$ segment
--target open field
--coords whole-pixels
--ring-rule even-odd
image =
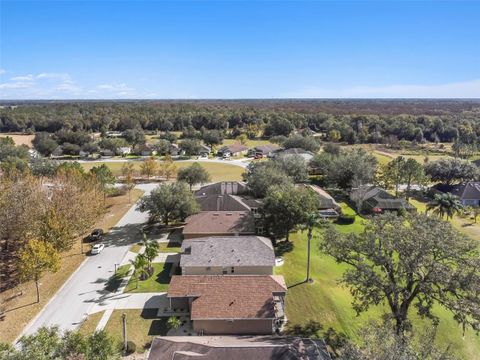
[[[242,167],[226,163],[198,162],[210,173],[212,182],[225,181],[234,181],[243,179],[241,176],[244,171]],[[83,168],[88,171],[95,166],[101,166],[102,164],[106,164],[116,176],[121,175],[121,169],[124,163],[125,162],[110,162],[106,161],[102,162],[82,163]],[[187,167],[193,164],[195,161],[187,161],[175,162],[175,164],[179,169]],[[134,167],[136,170],[140,170],[141,161],[133,161]]]
[[[109,335],[113,337],[121,344],[123,338],[122,331],[122,314],[126,313],[127,331],[128,340],[132,341],[136,344],[138,353],[142,353],[149,348],[151,342],[155,336],[162,336],[166,335],[168,331],[167,322],[168,318],[165,317],[161,318],[156,317],[158,309],[145,309],[141,310],[114,310],[105,328]]]
[[[6,312],[4,318],[0,320],[0,342],[11,342],[20,334],[22,330],[37,314],[63,284],[85,259],[86,255],[81,253],[81,244],[79,239],[74,245],[72,249],[62,254],[61,267],[59,271],[53,274],[48,273],[42,278],[40,286],[40,302],[35,304],[36,298],[35,286],[33,282],[22,284],[1,294],[0,299],[5,301],[5,308]],[[104,218],[97,223],[95,227],[100,227],[107,231],[118,222],[132,205],[128,203],[128,195],[124,195],[119,197],[107,198],[107,205],[108,211]],[[143,192],[135,189],[132,193],[132,203],[138,199]],[[84,252],[88,251],[90,245],[84,244]]]
[[[257,139],[253,140],[248,139],[246,142],[245,146],[252,148],[257,146],[268,145],[272,145],[272,143],[268,140]],[[236,139],[224,139],[222,146],[223,145],[229,145],[239,143]]]
[[[7,136],[12,138],[17,146],[20,145],[27,145],[28,147],[32,147],[32,142],[35,136],[35,135],[20,134],[10,133],[0,133],[0,138],[3,137],[7,137]]]
[[[357,331],[371,319],[379,319],[387,309],[382,306],[371,307],[369,311],[358,316],[351,307],[352,297],[348,289],[338,283],[347,266],[342,264],[338,264],[331,258],[321,253],[318,246],[322,240],[322,233],[317,230],[312,241],[312,276],[315,282],[311,284],[305,284],[307,250],[306,233],[299,232],[292,234],[291,239],[295,248],[290,252],[283,255],[286,264],[276,270],[277,274],[284,275],[289,290],[286,299],[287,316],[290,323],[303,323],[311,319],[319,321],[325,328],[331,327],[346,334],[354,339],[358,339]],[[435,312],[440,318],[440,324],[438,334],[438,343],[444,345],[451,344],[453,350],[466,359],[479,359],[480,349],[480,336],[475,335],[473,331],[468,329],[463,339],[462,334],[462,329],[453,319],[452,314],[438,307]],[[362,221],[358,216],[355,223],[350,225],[336,225],[336,229],[344,233],[363,231]],[[420,319],[412,313],[412,318],[416,327],[425,327],[430,325],[429,321]],[[346,204],[341,205],[346,210]]]

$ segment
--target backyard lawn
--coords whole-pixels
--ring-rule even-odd
[[[153,263],[154,271],[153,275],[145,280],[139,280],[137,288],[137,281],[135,277],[136,276],[132,276],[126,288],[125,287],[125,292],[141,293],[150,292],[163,292],[167,291],[171,279],[170,274],[172,263]]]
[[[134,310],[114,310],[105,328],[108,334],[114,338],[120,345],[123,339],[122,330],[122,314],[126,313],[127,333],[127,337],[129,341],[132,341],[136,344],[138,353],[142,353],[149,348],[152,341],[156,336],[165,336],[168,331],[167,323],[168,317],[159,318],[156,316],[159,309],[136,309]]]
[[[225,163],[201,162],[200,163],[210,174],[212,182],[225,181],[234,181],[241,180],[244,169],[239,166],[230,164],[226,161]],[[106,164],[116,176],[121,175],[121,170],[124,162],[111,162],[106,161],[104,162],[100,162],[82,163],[83,168],[88,171],[95,166],[101,166],[102,164]],[[196,161],[179,161],[174,164],[180,169],[191,165]],[[136,170],[140,170],[141,161],[132,161]]]
[[[307,250],[306,233],[298,232],[291,235],[291,240],[294,245],[293,250],[282,255],[285,261],[284,265],[276,269],[276,274],[283,275],[289,288],[286,299],[287,317],[290,323],[303,323],[311,319],[319,321],[326,328],[331,327],[346,334],[354,339],[358,339],[357,331],[370,319],[379,319],[387,309],[382,306],[374,306],[367,312],[357,316],[351,305],[352,299],[349,290],[338,283],[347,266],[342,264],[338,264],[331,258],[321,253],[319,247],[322,237],[321,232],[317,230],[312,241],[312,262],[311,270],[314,281],[312,284],[305,284]],[[439,307],[435,312],[440,318],[438,341],[443,344],[451,344],[452,348],[466,359],[479,359],[480,349],[480,336],[476,336],[471,330],[466,331],[465,338],[462,338],[462,330],[453,319],[451,314]],[[364,228],[361,218],[357,217],[355,223],[350,225],[335,225],[338,230],[344,233],[355,232],[361,232]],[[416,326],[429,326],[430,322],[411,315]],[[353,209],[348,209],[346,204],[341,204],[345,212],[353,213]]]

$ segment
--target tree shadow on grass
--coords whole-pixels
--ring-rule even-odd
[[[285,241],[278,242],[276,247],[275,250],[275,256],[282,256],[286,253],[290,252],[294,249],[294,245],[293,242],[288,241],[284,240]]]

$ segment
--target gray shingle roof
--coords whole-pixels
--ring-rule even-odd
[[[172,337],[159,337],[155,338],[150,351],[149,360],[169,360],[184,359],[213,360],[244,360],[248,359],[263,360],[271,359],[280,360],[327,360],[331,359],[326,348],[324,341],[320,339],[305,339],[288,337],[256,336],[183,336],[178,337],[174,336]]]
[[[448,185],[438,184],[433,187],[442,192],[449,192],[458,197],[462,200],[480,200],[480,182],[471,181],[462,184],[452,185]]]
[[[227,267],[234,266],[274,266],[275,262],[275,257],[273,248],[271,242],[268,238],[256,236],[237,236],[235,237],[210,237],[184,240],[182,246],[182,253],[180,261],[180,266],[223,266]]]

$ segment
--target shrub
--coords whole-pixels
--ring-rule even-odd
[[[136,348],[137,348],[136,344],[132,341],[127,341],[127,348],[126,350],[127,354],[131,354],[135,352],[136,352]]]
[[[336,223],[342,225],[346,225],[353,224],[355,221],[356,215],[340,215],[337,220]]]

